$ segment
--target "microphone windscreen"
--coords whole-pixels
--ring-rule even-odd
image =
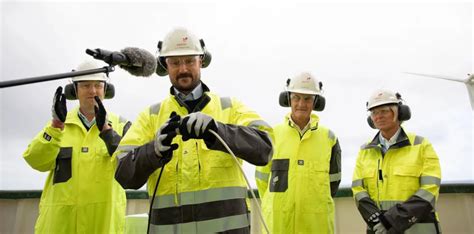
[[[134,47],[128,47],[120,51],[125,54],[129,60],[129,65],[125,66],[126,65],[118,65],[123,69],[135,76],[140,76],[147,77],[153,75],[156,70],[157,63],[156,59],[153,54],[143,49],[138,48]]]

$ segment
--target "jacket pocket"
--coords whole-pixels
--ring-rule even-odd
[[[272,159],[271,175],[270,184],[269,188],[270,192],[284,192],[287,190],[288,186],[288,179],[289,163],[290,163],[289,159],[274,159],[273,161]]]
[[[400,192],[403,192],[404,196],[409,196],[409,194],[412,194],[416,192],[420,186],[419,182],[419,178],[421,174],[422,166],[399,166],[395,168],[394,167],[393,172],[394,176],[392,186],[395,188],[400,188]]]
[[[72,147],[63,147],[65,148],[60,148],[60,151],[56,159],[56,164],[54,173],[53,184],[65,182],[69,180],[71,178],[72,174],[71,166],[72,160]]]

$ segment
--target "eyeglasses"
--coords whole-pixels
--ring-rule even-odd
[[[193,56],[191,57],[179,57],[181,58],[175,57],[170,57],[166,58],[166,62],[169,67],[172,68],[177,68],[184,64],[187,68],[194,66],[198,58],[198,56]]]
[[[389,114],[390,112],[391,114],[391,109],[388,107],[383,107],[385,108],[375,109],[370,111],[370,115],[373,117],[380,115],[385,116]]]
[[[303,95],[291,94],[290,97],[291,101],[293,101],[300,102],[298,101],[303,100],[305,102],[313,102],[315,97],[316,96],[310,95]]]
[[[77,87],[80,89],[87,89],[87,90],[93,87],[96,89],[104,89],[104,82],[78,82]]]

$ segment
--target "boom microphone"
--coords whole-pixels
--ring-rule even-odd
[[[143,49],[138,48],[134,47],[127,47],[119,52],[115,51],[114,52],[98,48],[93,50],[91,49],[86,49],[86,53],[92,56],[96,59],[101,60],[107,63],[112,66],[117,65],[131,74],[135,76],[140,76],[147,77],[152,75],[156,70],[157,62],[155,57],[149,52]]]

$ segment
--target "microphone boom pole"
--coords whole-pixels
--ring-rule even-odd
[[[114,66],[106,66],[102,68],[101,68],[78,71],[75,71],[64,73],[50,75],[35,77],[20,79],[0,82],[0,88],[3,88],[16,86],[35,83],[54,80],[73,77],[87,75],[100,73],[104,73],[109,74],[107,73],[112,72],[115,70]]]

